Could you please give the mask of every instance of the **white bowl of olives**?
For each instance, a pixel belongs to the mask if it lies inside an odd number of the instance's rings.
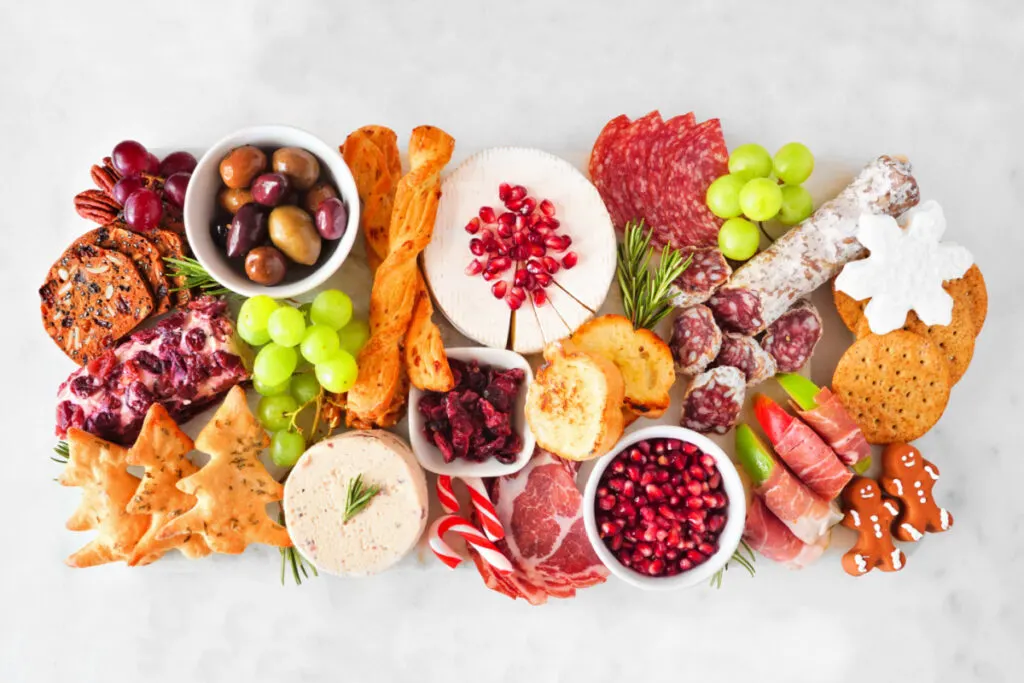
[[[357,189],[349,169],[339,151],[306,131],[282,125],[268,125],[242,129],[220,140],[202,156],[192,174],[184,204],[184,220],[187,237],[195,257],[213,278],[229,289],[247,297],[263,294],[278,299],[297,296],[316,288],[337,271],[350,252],[358,232],[360,205]]]

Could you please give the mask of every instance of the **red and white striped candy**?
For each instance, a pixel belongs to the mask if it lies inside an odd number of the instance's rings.
[[[504,538],[505,532],[481,478],[477,477],[460,477],[469,491],[473,507],[478,514],[483,531],[490,540],[495,541]],[[438,475],[436,487],[437,494],[442,507],[447,514],[458,514],[460,510],[459,503],[454,493],[452,477],[447,475]]]
[[[511,573],[513,569],[509,561],[492,542],[485,537],[479,530],[462,517],[454,514],[448,514],[436,520],[430,529],[429,544],[435,555],[447,566],[454,569],[463,561],[462,557],[453,551],[443,538],[446,533],[453,532],[461,536],[472,548],[478,552],[482,559],[497,572],[502,574]]]

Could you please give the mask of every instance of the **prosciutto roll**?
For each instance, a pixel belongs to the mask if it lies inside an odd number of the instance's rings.
[[[819,388],[803,376],[786,374],[779,376],[779,383],[791,398],[799,416],[820,436],[827,442],[843,463],[854,467],[870,458],[871,449],[858,424],[849,414],[837,396],[827,387]]]
[[[835,499],[851,479],[853,475],[838,458],[833,450],[807,424],[790,415],[767,396],[757,395],[753,401],[755,416],[776,452],[802,482],[816,494],[827,500]]]
[[[799,569],[809,566],[821,557],[828,544],[829,534],[823,535],[813,544],[807,544],[799,539],[769,510],[761,499],[755,496],[748,508],[743,537],[750,547],[768,559],[782,563],[792,569]]]

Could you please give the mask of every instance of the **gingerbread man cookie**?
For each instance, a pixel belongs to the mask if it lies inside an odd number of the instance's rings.
[[[934,464],[923,458],[919,450],[908,444],[896,443],[887,446],[883,452],[882,461],[883,471],[879,481],[884,491],[901,502],[902,511],[894,528],[894,534],[900,541],[913,542],[920,540],[926,532],[936,533],[948,530],[953,524],[953,515],[937,504],[932,496],[932,490],[939,477],[939,470]]]
[[[860,576],[876,568],[888,572],[902,570],[906,560],[904,553],[894,546],[891,530],[892,523],[898,517],[900,510],[894,501],[884,499],[877,481],[863,477],[854,477],[843,491],[842,497],[845,514],[841,525],[858,532],[858,539],[852,549],[843,556],[842,565],[845,571],[852,576]]]

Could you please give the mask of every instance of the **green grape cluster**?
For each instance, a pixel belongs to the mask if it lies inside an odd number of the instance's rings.
[[[335,393],[347,392],[355,382],[358,374],[356,358],[369,337],[369,327],[365,320],[352,320],[352,300],[340,290],[327,290],[319,293],[311,303],[296,307],[263,295],[248,298],[242,305],[237,319],[237,331],[240,337],[258,350],[253,365],[253,385],[261,397],[257,410],[257,417],[266,429],[273,433],[270,450],[273,461],[280,466],[293,466],[306,448],[305,438],[294,427],[294,417],[300,409],[316,399],[322,389]]]
[[[756,253],[760,240],[759,228],[751,221],[766,221],[776,218],[784,225],[794,225],[808,218],[813,210],[812,197],[802,185],[813,172],[815,158],[806,146],[796,141],[782,146],[773,158],[764,147],[752,143],[739,146],[730,154],[728,164],[729,174],[716,179],[709,187],[706,194],[706,203],[715,216],[726,219],[718,235],[719,248],[727,258],[740,261],[748,260]]]

